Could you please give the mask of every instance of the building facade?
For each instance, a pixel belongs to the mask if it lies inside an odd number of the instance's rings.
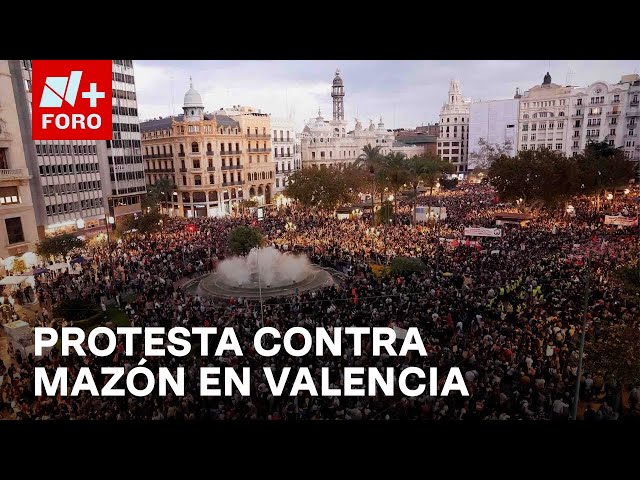
[[[293,120],[272,117],[271,120],[273,155],[273,160],[276,174],[274,192],[278,193],[283,191],[288,182],[289,175],[299,168],[299,163],[296,163],[296,144],[295,125]]]
[[[271,204],[275,179],[275,171],[272,153],[271,121],[269,115],[249,107],[235,106],[230,109],[222,109],[212,114],[205,113],[201,95],[191,86],[185,95],[182,115],[141,122],[142,142],[147,170],[147,182],[152,185],[164,178],[172,180],[176,189],[167,196],[167,214],[186,217],[223,216],[238,210],[243,199],[255,200],[260,204]]]
[[[640,143],[639,139],[640,121],[640,75],[636,74],[632,75],[626,75],[622,77],[622,82],[629,82],[629,88],[627,92],[626,112],[625,117],[624,142],[623,147],[627,155],[631,160],[640,161]]]
[[[112,140],[104,142],[97,142],[97,150],[100,163],[103,193],[108,205],[109,215],[114,216],[117,223],[119,217],[141,212],[141,196],[146,193],[144,163],[141,151],[141,140],[133,64],[131,60],[112,60],[112,107],[113,135]]]
[[[113,118],[113,139],[109,141],[33,141],[31,133],[32,72],[30,60],[14,60],[8,62],[15,79],[21,78],[22,89],[14,90],[15,103],[20,114],[20,122],[23,133],[25,160],[31,176],[30,185],[39,237],[63,231],[84,231],[106,225],[109,216],[117,217],[140,211],[140,195],[145,194],[144,173],[140,145],[140,137],[133,65],[131,60],[112,60]]]
[[[518,151],[539,149],[546,148],[566,154],[567,149],[577,152],[579,147],[571,148],[570,140],[571,136],[571,121],[584,118],[584,112],[580,110],[572,113],[570,108],[575,87],[569,86],[564,86],[552,83],[551,77],[547,71],[541,85],[536,86],[525,92],[520,100],[518,138]]]
[[[300,136],[301,161],[303,168],[335,166],[340,168],[352,163],[363,153],[363,149],[366,145],[379,146],[381,154],[386,155],[394,150],[394,133],[386,129],[381,117],[377,126],[372,119],[368,127],[364,127],[359,120],[355,118],[355,128],[348,132],[348,124],[344,119],[344,102],[345,94],[344,83],[340,75],[340,71],[336,70],[331,92],[333,103],[333,113],[332,120],[325,120],[319,109],[317,117],[307,122]],[[405,144],[397,148],[405,148]]]
[[[25,85],[19,61],[0,60],[0,257],[5,258],[34,250],[39,238],[29,182],[30,178],[24,149],[26,132],[21,129],[20,113],[28,116],[29,111],[19,113],[19,107],[16,103],[16,96],[24,95]]]
[[[443,106],[440,113],[439,130],[437,149],[438,154],[443,160],[447,160],[455,166],[458,173],[463,175],[468,169],[469,116],[470,104],[470,100],[463,98],[458,80],[451,80],[447,101]]]
[[[407,150],[404,155],[411,156],[418,154],[437,155],[437,145],[438,129],[437,124],[418,127],[412,130],[400,129],[394,131],[396,141],[394,144],[394,150],[401,151],[404,146],[416,146],[421,148]]]
[[[503,145],[509,143],[511,147],[508,153],[513,156],[517,153],[517,133],[519,113],[519,98],[471,103],[469,118],[469,151],[468,170],[473,170],[477,165],[473,154],[478,153],[480,149],[479,142],[481,138],[491,144]]]

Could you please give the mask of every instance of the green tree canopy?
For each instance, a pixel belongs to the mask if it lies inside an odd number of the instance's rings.
[[[85,242],[74,235],[69,233],[64,233],[54,236],[46,237],[40,241],[37,245],[36,253],[44,258],[48,258],[51,256],[59,256],[57,255],[65,256],[75,248],[82,248],[85,244]]]
[[[147,186],[147,193],[142,197],[141,204],[143,211],[155,212],[160,211],[161,203],[170,201],[170,199],[175,188],[175,186],[172,180],[166,177],[162,177],[156,181],[153,185]]]
[[[395,257],[391,263],[391,270],[393,274],[398,275],[404,276],[425,271],[426,270],[426,266],[423,261],[419,258],[413,257]]]
[[[304,168],[291,174],[288,184],[284,191],[285,195],[295,200],[303,206],[309,208],[313,207],[327,209],[332,209],[339,205],[352,202],[356,197],[362,181],[362,175],[359,169],[348,167],[341,169],[333,167],[322,167],[320,168]]]
[[[244,226],[235,227],[230,233],[229,238],[229,247],[232,253],[236,255],[245,255],[249,253],[252,248],[262,245],[263,241],[263,235],[256,229]]]
[[[469,163],[475,164],[474,172],[485,171],[492,165],[494,161],[503,156],[509,156],[513,144],[509,141],[502,143],[491,143],[483,138],[480,138],[477,144],[479,148],[475,152],[469,153]]]
[[[578,186],[578,176],[576,160],[572,157],[568,158],[563,155],[547,149],[522,151],[514,157],[502,156],[494,161],[489,170],[489,176],[491,183],[496,189],[501,199],[509,201],[521,199],[525,205],[534,205],[538,204],[553,205],[575,194]]]

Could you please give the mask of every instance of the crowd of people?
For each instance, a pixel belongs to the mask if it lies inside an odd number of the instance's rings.
[[[35,294],[41,308],[36,317],[36,324],[62,326],[51,314],[56,304],[66,299],[88,299],[99,305],[114,304],[124,312],[132,326],[234,327],[245,355],[239,356],[174,358],[170,356],[147,359],[150,369],[185,367],[188,379],[185,396],[92,397],[85,391],[77,397],[35,397],[33,368],[67,366],[73,379],[81,366],[89,366],[98,380],[103,366],[120,366],[129,371],[143,355],[139,347],[132,358],[119,353],[111,357],[62,357],[55,347],[44,359],[14,352],[11,363],[0,365],[0,407],[23,419],[376,419],[466,420],[477,419],[568,419],[574,402],[587,268],[591,276],[586,338],[591,343],[606,335],[609,326],[638,322],[638,300],[611,276],[616,268],[638,258],[638,247],[633,228],[606,227],[588,199],[574,199],[575,215],[557,209],[539,210],[527,225],[504,225],[501,237],[484,237],[472,242],[462,234],[464,226],[491,226],[497,212],[514,211],[516,207],[500,204],[491,187],[465,184],[418,201],[447,208],[447,218],[437,223],[412,225],[412,206],[400,201],[391,221],[373,229],[370,215],[339,221],[332,212],[308,211],[292,208],[266,215],[260,223],[251,215],[221,218],[169,219],[159,233],[129,233],[113,245],[95,244],[82,253],[87,260],[78,275],[63,273],[42,276],[36,281]],[[257,301],[202,298],[185,286],[185,278],[196,279],[214,270],[218,262],[228,256],[228,235],[239,224],[260,228],[268,244],[309,257],[314,263],[343,272],[341,283],[319,290]],[[319,384],[321,367],[330,367],[332,387],[340,388],[344,383],[341,373],[344,366],[439,368],[444,377],[450,367],[460,367],[470,395],[404,397],[399,391],[393,397],[312,397],[307,394],[272,396],[261,368],[267,364],[275,368],[308,366]],[[365,344],[363,356],[355,356],[351,344],[345,340],[343,357],[308,355],[294,358],[283,354],[266,359],[257,355],[251,343],[256,330],[264,325],[283,331],[291,327],[389,326],[418,328],[429,356],[373,356],[371,343]],[[611,419],[637,414],[637,385],[621,385],[607,371],[590,371],[587,361],[581,380],[583,402],[601,400],[598,410],[585,404],[585,419]],[[200,366],[251,367],[251,396],[201,397],[197,380]],[[422,258],[427,270],[405,276],[376,274],[375,264],[387,265],[396,255]],[[637,214],[637,191],[607,204],[609,212]],[[630,392],[631,408],[623,408],[623,391]]]

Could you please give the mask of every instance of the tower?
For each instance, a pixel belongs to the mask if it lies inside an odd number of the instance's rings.
[[[459,81],[457,80],[451,80],[449,91],[448,103],[453,104],[458,104],[462,103],[462,98]]]
[[[201,95],[194,89],[192,79],[190,76],[190,89],[185,93],[183,106],[184,116],[184,121],[200,121],[204,119],[204,106]]]
[[[334,121],[338,120],[343,121],[344,119],[344,88],[343,81],[340,76],[340,72],[337,68],[333,82],[332,91],[331,95],[333,100],[333,119]]]

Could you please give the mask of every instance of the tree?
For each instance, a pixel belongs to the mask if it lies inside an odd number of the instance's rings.
[[[156,210],[152,210],[149,212],[143,213],[140,215],[129,215],[122,219],[118,228],[121,234],[135,229],[141,233],[151,233],[161,230],[160,220],[164,217]]]
[[[384,168],[388,186],[394,196],[394,206],[393,210],[394,214],[397,209],[398,196],[401,189],[408,179],[408,172],[406,166],[406,155],[401,152],[392,152],[386,156]]]
[[[147,212],[156,211],[154,212],[161,211],[162,204],[170,202],[171,196],[175,188],[173,180],[167,177],[162,177],[157,180],[155,184],[147,187],[147,193],[142,197],[141,204],[143,211]]]
[[[256,229],[244,226],[235,227],[230,233],[229,238],[229,247],[232,253],[236,255],[245,255],[249,253],[252,248],[262,245],[263,241],[263,235]]]
[[[522,151],[514,157],[503,156],[495,160],[489,169],[489,176],[491,183],[495,188],[501,199],[512,201],[521,199],[524,205],[532,205],[542,204],[552,206],[576,193],[578,177],[577,166],[574,158],[570,158],[547,149]]]
[[[492,144],[483,138],[480,138],[477,144],[479,148],[475,152],[469,153],[469,164],[474,164],[473,173],[483,172],[487,171],[494,161],[503,156],[510,156],[513,145],[511,141],[507,141],[501,144],[497,143]]]
[[[362,172],[354,167],[347,167],[343,169],[332,167],[305,168],[290,175],[288,184],[284,191],[285,195],[295,200],[303,206],[309,208],[332,209],[341,204],[350,203],[355,199],[359,186],[362,181]]]
[[[426,266],[423,261],[419,258],[411,257],[395,257],[391,263],[391,270],[393,274],[398,275],[405,276],[425,271],[426,270]]]
[[[392,218],[394,213],[394,206],[391,202],[387,200],[382,203],[380,209],[376,213],[377,224],[388,224]]]
[[[455,167],[448,162],[432,154],[423,154],[406,159],[406,174],[409,182],[413,189],[413,223],[415,224],[416,220],[417,190],[420,183],[430,188],[430,197],[438,180],[443,174],[455,172]],[[429,210],[431,206],[431,197],[430,199]]]
[[[634,165],[626,157],[622,149],[613,147],[605,141],[601,142],[592,142],[587,145],[583,154],[576,157],[580,189],[581,193],[596,195],[597,210],[600,210],[600,195],[605,194],[607,190],[613,190],[626,184],[634,175]]]
[[[53,236],[46,237],[40,241],[37,245],[36,253],[44,258],[59,256],[65,256],[74,249],[81,248],[85,245],[85,242],[72,234],[68,233],[65,233]]]
[[[371,187],[371,198],[372,220],[373,225],[375,226],[374,203],[374,197],[376,190],[380,190],[382,198],[384,178],[384,156],[380,153],[381,149],[380,145],[374,147],[370,144],[363,146],[363,153],[361,153],[356,162],[356,167],[364,167],[365,171],[368,171],[369,177],[369,184]]]

